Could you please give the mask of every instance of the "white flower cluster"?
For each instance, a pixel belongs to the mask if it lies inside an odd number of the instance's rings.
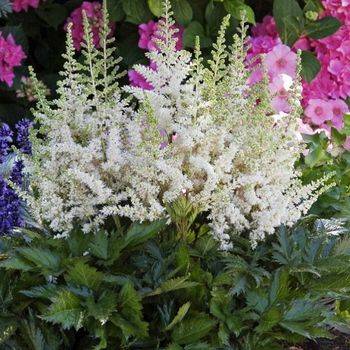
[[[140,221],[167,217],[167,207],[184,197],[198,209],[206,213],[215,234],[225,249],[231,232],[250,231],[253,244],[282,224],[290,225],[306,213],[321,191],[322,181],[307,185],[302,185],[294,166],[303,148],[298,129],[300,88],[298,80],[290,87],[291,113],[273,116],[267,78],[250,88],[247,83],[250,72],[245,68],[246,46],[244,41],[246,28],[242,28],[242,35],[235,35],[233,47],[225,48],[225,31],[229,18],[225,19],[214,47],[212,60],[204,66],[198,48],[193,59],[188,51],[175,51],[174,28],[168,1],[165,1],[166,12],[159,29],[158,51],[148,53],[149,57],[156,65],[156,71],[139,65],[135,68],[155,88],[149,91],[127,86],[121,91],[117,85],[109,81],[103,85],[110,76],[102,67],[109,62],[108,55],[100,55],[87,43],[85,50],[89,77],[83,78],[86,68],[73,59],[71,38],[69,38],[65,78],[59,89],[60,98],[51,106],[41,98],[37,119],[41,126],[37,137],[33,137],[33,159],[29,161],[33,192],[30,202],[33,211],[40,220],[49,224],[54,233],[69,233],[75,223],[83,224],[87,231],[99,226],[107,216],[119,215]]]

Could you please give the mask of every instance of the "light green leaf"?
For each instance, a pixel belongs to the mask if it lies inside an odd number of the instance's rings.
[[[189,302],[186,303],[180,307],[176,315],[172,321],[166,328],[167,331],[172,329],[175,325],[181,322],[186,315],[190,307],[191,303]]]
[[[82,327],[83,315],[83,311],[81,307],[79,298],[71,292],[66,290],[60,292],[54,299],[48,310],[42,317],[46,321],[56,324],[60,324],[64,329],[69,329],[73,327],[77,330]]]
[[[259,322],[259,324],[255,329],[255,331],[262,334],[271,331],[273,327],[279,323],[281,321],[282,317],[281,311],[276,307],[271,307],[263,314]]]
[[[85,286],[93,290],[97,290],[101,283],[104,278],[104,274],[96,270],[96,268],[92,267],[81,261],[78,261],[69,271],[65,278],[67,282],[77,284],[75,285]]]
[[[160,17],[163,13],[163,0],[148,0],[148,5],[151,11],[155,16]]]
[[[245,20],[249,23],[255,24],[255,16],[254,12],[251,7],[247,5],[241,0],[224,0],[224,4],[226,11],[230,14],[235,18],[239,20],[241,20],[244,15]]]
[[[213,329],[216,324],[217,323],[206,314],[202,314],[183,321],[175,327],[172,333],[172,339],[175,343],[182,344],[189,344],[194,343],[209,334],[209,332]]]
[[[137,334],[142,337],[146,337],[148,333],[148,324],[142,320],[142,308],[141,297],[134,288],[131,282],[127,282],[122,288],[119,294],[119,300],[120,304],[121,304],[119,308],[122,316],[126,320],[129,325],[125,330],[127,332],[131,329],[133,334]]]
[[[198,285],[198,283],[197,282],[187,281],[188,277],[180,277],[172,279],[171,279],[164,282],[157,288],[152,292],[146,295],[149,296],[153,296],[173,291],[181,289],[191,288]]]

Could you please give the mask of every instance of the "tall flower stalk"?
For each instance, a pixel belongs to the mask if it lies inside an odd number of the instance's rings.
[[[197,45],[195,57],[189,52],[177,49],[176,29],[169,0],[164,2],[164,15],[157,25],[156,44],[158,49],[147,53],[147,57],[156,64],[157,70],[137,64],[134,68],[153,87],[151,91],[129,86],[120,88],[115,79],[119,59],[114,60],[114,51],[103,44],[101,51],[95,48],[89,24],[85,18],[85,41],[82,52],[84,64],[76,59],[72,36],[68,27],[68,34],[65,70],[58,90],[59,98],[52,103],[45,100],[45,95],[41,92],[36,117],[41,132],[33,135],[33,157],[27,160],[32,192],[27,199],[36,218],[51,228],[54,234],[67,236],[76,224],[82,225],[86,232],[98,230],[108,216],[126,216],[134,221],[151,221],[161,218],[172,218],[173,208],[185,198],[188,204],[206,216],[214,234],[224,249],[228,247],[231,234],[249,231],[253,245],[282,224],[290,225],[306,213],[323,188],[322,181],[306,185],[302,184],[294,165],[304,147],[297,131],[300,113],[300,79],[296,78],[288,88],[289,113],[273,114],[267,76],[252,87],[247,82],[251,73],[246,67],[246,26],[242,24],[241,33],[234,36],[232,45],[228,47],[225,38],[229,17],[224,19],[208,65],[204,64]],[[107,38],[109,31],[105,25],[100,42],[109,44],[112,40]],[[105,23],[109,23],[105,8]]]

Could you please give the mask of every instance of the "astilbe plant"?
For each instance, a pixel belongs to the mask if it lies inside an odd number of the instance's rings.
[[[241,33],[234,36],[232,47],[226,48],[225,31],[230,19],[225,17],[208,66],[204,65],[197,45],[194,59],[186,50],[177,51],[175,35],[176,31],[169,2],[165,0],[165,12],[157,27],[156,44],[159,50],[150,52],[146,55],[157,66],[156,70],[140,65],[134,68],[155,88],[150,91],[128,86],[121,89],[116,82],[118,61],[113,60],[113,49],[106,48],[111,41],[109,37],[108,16],[104,10],[104,27],[101,34],[101,51],[95,48],[92,34],[85,15],[85,41],[82,52],[84,63],[76,60],[71,33],[68,34],[65,69],[58,90],[59,99],[51,103],[47,101],[43,92],[39,94],[39,101],[35,116],[40,128],[37,135],[32,135],[33,157],[27,159],[27,167],[31,180],[32,193],[26,196],[35,218],[50,227],[56,235],[67,235],[76,224],[82,225],[85,232],[97,229],[108,216],[125,216],[134,221],[151,221],[161,218],[168,218],[172,207],[184,199],[198,212],[204,212],[223,249],[228,247],[229,233],[249,230],[252,244],[272,233],[281,224],[290,225],[306,213],[322,189],[322,180],[303,186],[294,165],[304,147],[297,131],[300,112],[300,83],[297,78],[289,90],[290,113],[273,115],[267,77],[251,88],[247,83],[250,72],[245,66],[246,48],[246,27],[242,24]]]

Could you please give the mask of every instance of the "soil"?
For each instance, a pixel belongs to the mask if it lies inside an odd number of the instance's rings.
[[[330,339],[323,339],[319,340],[316,342],[310,342],[306,344],[298,350],[350,350],[350,336],[348,335],[336,335],[334,339],[328,340]]]

